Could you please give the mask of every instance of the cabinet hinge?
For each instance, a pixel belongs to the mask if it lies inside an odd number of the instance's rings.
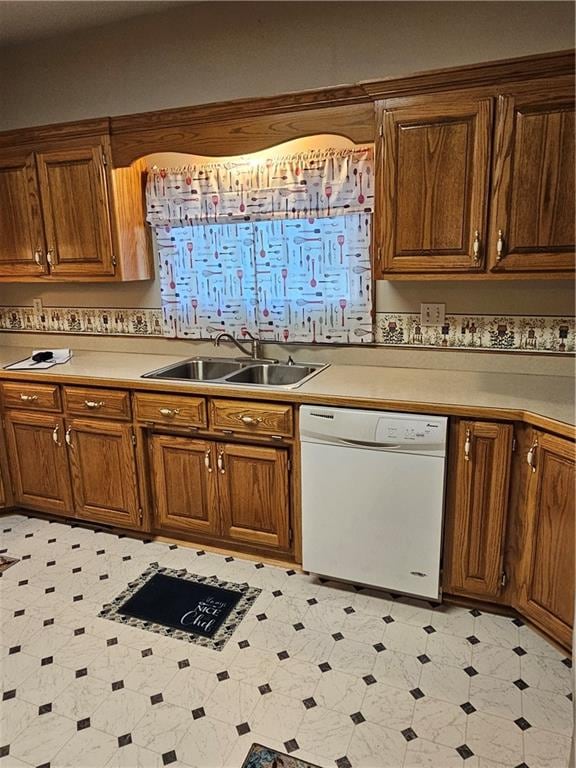
[[[102,155],[102,162],[104,166],[107,166],[108,164],[106,153],[103,150]]]
[[[515,452],[517,448],[517,441],[515,437],[513,435],[512,440],[511,452]]]
[[[289,472],[292,470],[292,460],[290,459],[288,459],[287,464],[287,468]]]
[[[115,256],[113,256],[111,261],[113,268],[116,268],[117,264],[117,260]]]
[[[506,572],[503,570],[501,575],[500,584],[500,585],[503,589],[507,584],[508,579],[507,576]]]
[[[137,439],[134,430],[132,430],[131,437],[132,443],[135,447],[137,444]]]
[[[292,528],[289,528],[288,535],[289,541],[289,545],[292,545],[293,541],[293,532]]]
[[[143,521],[143,510],[140,506],[138,509],[139,524],[141,525]]]

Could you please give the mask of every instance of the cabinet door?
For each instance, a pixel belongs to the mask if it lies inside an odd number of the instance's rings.
[[[415,273],[476,272],[482,269],[485,234],[492,117],[492,99],[469,99],[458,97],[443,103],[436,99],[397,108],[390,101],[382,111],[382,138],[377,166],[377,182],[378,206],[376,245],[382,273]]]
[[[470,595],[495,596],[500,592],[503,570],[503,563],[513,429],[511,425],[485,422],[462,421],[453,429],[451,457],[448,472],[448,502],[446,515],[444,591]]]
[[[51,274],[62,277],[73,276],[102,276],[114,274],[107,178],[102,149],[100,146],[61,150],[36,154],[41,193],[43,215]]]
[[[66,440],[70,462],[75,505],[77,516],[88,520],[132,528],[140,526],[140,520],[134,451],[131,425],[99,420],[75,419],[66,423]]]
[[[155,527],[164,530],[172,530],[211,535],[219,534],[217,507],[215,443],[171,435],[150,435],[149,442],[152,491],[153,495]]]
[[[26,155],[3,155],[0,159],[0,276],[20,277],[25,276],[38,276],[47,273],[43,225],[40,210],[39,194],[34,154]]]
[[[222,536],[262,546],[288,550],[290,543],[288,473],[288,458],[286,450],[251,445],[217,444],[218,485],[222,522]]]
[[[16,503],[38,510],[69,515],[73,514],[73,508],[68,463],[64,441],[64,423],[60,417],[46,414],[9,411],[5,416],[9,468],[12,478]]]
[[[523,539],[524,545],[519,566],[517,606],[523,613],[560,642],[569,647],[571,643],[574,614],[574,577],[575,503],[574,490],[576,477],[575,468],[575,446],[571,441],[534,430],[534,438],[528,458],[531,464],[523,523],[524,533]]]
[[[574,136],[574,93],[573,84],[500,97],[497,110],[489,263],[492,271],[515,272],[546,272],[551,273],[574,270],[575,229]]]

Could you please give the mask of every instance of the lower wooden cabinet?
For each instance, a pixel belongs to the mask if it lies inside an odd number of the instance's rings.
[[[219,531],[219,523],[217,514],[216,463],[213,451],[213,442],[163,434],[152,434],[149,439],[152,490],[155,504],[155,521],[158,527],[170,530],[188,532],[192,534],[217,535]]]
[[[10,469],[14,491],[14,503],[57,514],[73,514],[73,507],[68,460],[65,444],[64,420],[59,416],[50,414],[9,411],[5,415],[5,425]]]
[[[533,429],[531,444],[527,455],[528,473],[525,506],[521,511],[522,545],[517,570],[517,592],[513,601],[520,612],[566,646],[570,646],[574,619],[575,517],[575,445],[571,441]]]
[[[287,449],[258,445],[226,443],[165,434],[153,434],[148,437],[155,525],[159,530],[188,532],[230,541],[235,541],[268,549],[288,550],[290,546],[289,467]]]
[[[504,559],[505,537],[513,431],[513,427],[508,424],[478,421],[456,421],[452,426],[450,459],[448,467],[448,487],[445,538],[444,591],[479,596],[486,598],[498,595],[505,580]]]
[[[69,457],[75,510],[78,517],[108,524],[131,528],[139,526],[141,514],[139,507],[134,450],[131,425],[97,419],[75,419],[66,422],[65,438]]]
[[[271,548],[288,549],[290,542],[288,474],[288,461],[287,450],[261,446],[233,444],[217,444],[218,457],[217,461],[219,476],[218,484],[223,535],[230,539],[258,544]]]

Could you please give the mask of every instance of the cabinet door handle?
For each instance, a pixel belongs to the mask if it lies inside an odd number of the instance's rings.
[[[210,459],[211,453],[210,449],[205,450],[204,462],[208,472],[211,473],[213,472],[211,465]]]
[[[179,414],[180,413],[180,409],[173,409],[162,407],[164,408],[159,408],[159,411],[161,415],[168,417],[172,417]]]
[[[536,471],[535,458],[538,445],[538,441],[536,439],[528,451],[527,456],[527,462],[533,473],[537,472]]]
[[[74,448],[71,437],[72,429],[71,425],[66,429],[65,438],[67,444],[70,448]]]
[[[36,249],[34,252],[34,260],[37,265],[41,265],[42,263],[42,258],[43,254],[41,249]]]
[[[22,393],[20,395],[20,399],[25,402],[34,402],[38,400],[38,396],[36,395],[29,395]]]
[[[59,430],[60,426],[57,424],[54,429],[52,433],[52,438],[55,444],[60,448],[62,444],[59,440]]]
[[[106,402],[102,401],[95,401],[85,400],[84,403],[85,407],[89,409],[98,409],[104,406]]]
[[[480,235],[479,230],[475,230],[473,244],[473,257],[475,262],[479,262],[480,250]]]
[[[253,417],[249,415],[245,414],[242,415],[238,418],[245,424],[249,425],[258,424],[262,422],[262,419],[259,417]]]
[[[466,437],[464,447],[464,461],[470,461],[471,439],[471,433],[470,429],[466,429]]]
[[[54,250],[55,249],[51,248],[49,249],[48,249],[46,258],[49,265],[53,265]]]
[[[224,462],[223,457],[224,455],[222,451],[219,451],[218,454],[217,463],[218,469],[221,474],[224,474],[225,472]]]
[[[497,261],[500,261],[502,259],[504,250],[504,233],[500,228],[498,231],[498,237],[496,247],[496,251]]]

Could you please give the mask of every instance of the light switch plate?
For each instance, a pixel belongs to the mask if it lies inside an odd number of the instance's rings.
[[[440,325],[444,324],[445,318],[445,303],[421,303],[420,307],[421,325],[425,326]]]
[[[43,311],[43,303],[41,298],[37,297],[32,300],[34,314],[38,316],[42,315]]]

